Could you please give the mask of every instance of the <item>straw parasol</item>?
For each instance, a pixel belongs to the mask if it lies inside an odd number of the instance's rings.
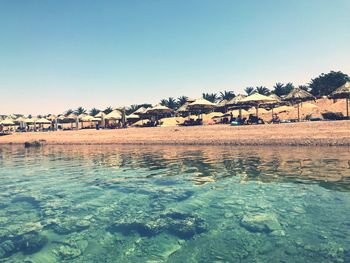
[[[335,99],[340,98],[345,98],[346,100],[346,114],[348,119],[349,117],[349,107],[350,89],[350,82],[346,82],[345,84],[338,88],[332,93],[331,93],[330,97]]]
[[[16,124],[14,122],[13,119],[10,118],[6,118],[5,120],[0,121],[0,124],[4,126],[12,126]]]
[[[169,113],[173,112],[173,110],[167,107],[160,104],[158,104],[151,108],[148,108],[146,111],[147,114],[160,114]]]
[[[187,102],[185,103],[176,110],[176,113],[185,113],[189,111],[188,106],[188,105],[191,103]]]
[[[193,102],[188,105],[190,109],[212,109],[216,107],[217,106],[216,104],[209,101],[203,98],[198,98]]]
[[[48,120],[44,118],[41,118],[35,121],[37,124],[51,124],[51,121]]]
[[[299,88],[294,88],[284,99],[293,103],[297,103],[298,107],[298,121],[300,121],[300,102],[310,100],[315,98],[313,95],[306,91]]]
[[[198,111],[201,113],[206,110],[210,110],[214,109],[217,105],[216,104],[209,101],[203,98],[198,98],[193,102],[188,104],[188,108],[190,112],[193,111]]]
[[[105,119],[110,120],[121,120],[122,118],[122,113],[118,110],[113,110],[113,111],[106,115],[105,118]]]
[[[135,114],[140,115],[145,114],[148,108],[142,107],[141,107],[132,114]]]
[[[247,104],[254,105],[256,108],[256,116],[258,119],[258,113],[259,105],[273,103],[277,102],[276,101],[276,99],[264,95],[257,93],[255,93],[251,95],[240,100],[239,103],[242,104]]]
[[[145,111],[145,115],[150,115],[155,117],[156,119],[156,120],[160,118],[160,116],[163,116],[169,114],[173,112],[173,110],[167,107],[160,104],[158,104],[154,106],[150,108],[149,108]]]

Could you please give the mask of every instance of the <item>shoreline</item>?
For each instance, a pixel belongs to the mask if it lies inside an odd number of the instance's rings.
[[[133,128],[109,130],[88,130],[44,132],[15,133],[10,135],[0,136],[0,145],[22,145],[26,142],[42,141],[44,145],[131,145],[139,146],[146,145],[167,145],[172,146],[179,145],[187,145],[192,146],[197,145],[240,146],[341,146],[350,147],[350,120],[340,121],[304,122],[298,123],[239,126],[219,125],[210,125],[186,127],[173,126],[148,128]]]

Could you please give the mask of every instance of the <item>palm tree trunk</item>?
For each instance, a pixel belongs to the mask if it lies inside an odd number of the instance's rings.
[[[298,122],[300,122],[300,103],[298,103]]]
[[[346,110],[347,118],[349,118],[349,97],[346,97]]]

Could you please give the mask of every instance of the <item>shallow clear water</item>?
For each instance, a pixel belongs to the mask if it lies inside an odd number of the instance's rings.
[[[0,147],[0,262],[322,262],[350,262],[350,148],[264,148],[210,147],[85,147],[45,147],[41,149],[24,149],[20,147]]]

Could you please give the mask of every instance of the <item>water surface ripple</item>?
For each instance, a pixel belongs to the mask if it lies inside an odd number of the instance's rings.
[[[68,147],[57,146],[40,148],[0,147],[0,262],[25,262],[29,263],[66,262],[350,262],[350,148],[288,148],[212,147],[164,147],[158,146],[136,147],[126,146],[122,147],[90,146]]]

